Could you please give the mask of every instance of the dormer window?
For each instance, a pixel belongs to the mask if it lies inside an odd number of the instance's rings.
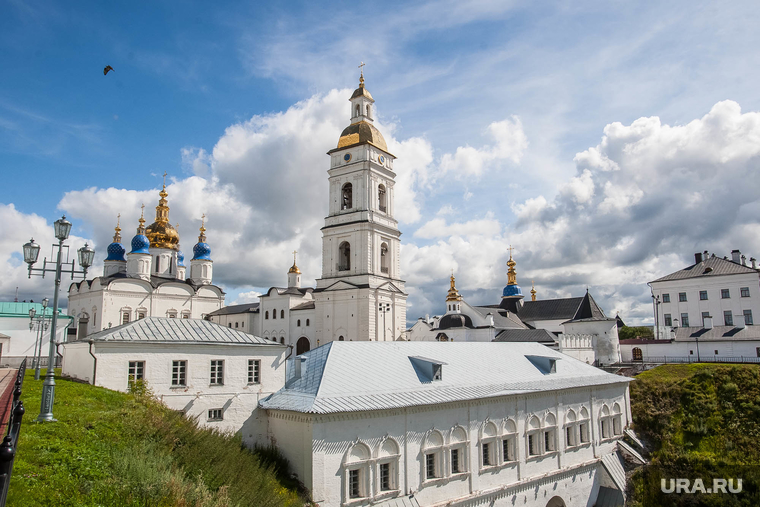
[[[416,373],[420,381],[424,383],[434,382],[442,380],[442,367],[445,363],[437,360],[416,356],[408,356]]]
[[[442,380],[442,365],[440,364],[434,364],[433,367],[433,381],[438,381]]]
[[[557,358],[545,356],[540,356],[528,355],[524,357],[526,357],[539,371],[545,375],[550,374],[556,373],[556,366]]]

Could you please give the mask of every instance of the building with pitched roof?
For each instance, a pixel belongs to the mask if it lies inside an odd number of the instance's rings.
[[[62,374],[99,386],[126,392],[136,380],[143,380],[156,397],[171,408],[197,418],[200,423],[226,431],[242,431],[251,439],[262,441],[266,438],[266,419],[257,407],[259,400],[268,396],[283,386],[285,377],[285,358],[289,350],[283,345],[201,319],[178,319],[162,317],[146,317],[139,320],[92,334],[63,344]]]
[[[713,324],[717,326],[754,325],[754,317],[760,313],[760,271],[754,258],[750,258],[747,266],[746,257],[738,250],[733,250],[730,259],[726,256],[722,258],[707,252],[695,253],[695,263],[650,282],[654,304],[656,337],[668,339],[669,327],[702,327],[706,318],[711,318]]]
[[[468,304],[455,288],[455,279],[452,274],[446,300],[446,312],[443,316],[420,318],[408,332],[409,341],[470,341],[531,342],[540,343],[588,363],[599,364],[612,364],[620,361],[620,352],[616,318],[608,318],[588,291],[583,297],[537,300],[536,289],[532,288],[530,301],[524,301],[522,291],[516,280],[516,263],[510,254],[508,265],[508,282],[502,292],[501,303],[492,305],[478,306]]]
[[[156,220],[146,228],[144,218],[141,213],[136,233],[131,242],[131,250],[128,254],[121,242],[121,229],[118,219],[112,243],[108,247],[103,276],[70,284],[68,295],[68,313],[75,319],[70,332],[80,338],[126,323],[151,316],[174,318],[202,318],[224,306],[224,293],[221,288],[212,284],[212,268],[211,249],[206,242],[205,214],[202,220],[198,241],[193,248],[193,257],[190,263],[190,275],[186,277],[186,267],[179,243],[180,237],[177,230],[169,221],[168,193],[164,184],[156,211]]]
[[[608,373],[536,343],[436,343],[432,342],[352,343],[333,342],[289,360],[284,388],[259,402],[268,415],[270,437],[288,459],[295,472],[312,493],[313,501],[324,507],[359,505],[389,506],[394,505],[491,505],[500,506],[593,505],[600,496],[615,498],[613,505],[622,505],[624,482],[618,481],[622,468],[617,451],[622,432],[631,420],[627,378]]]
[[[41,303],[27,302],[0,302],[0,364],[10,364],[17,365],[24,357],[33,356],[35,349],[42,350],[42,357],[47,358],[50,336],[50,324],[52,316],[52,308],[45,308]],[[59,308],[56,336],[56,341],[60,342],[65,336],[66,331],[74,320],[66,315]],[[34,309],[35,315],[35,322],[31,327],[30,310]],[[32,367],[30,362],[28,367]]]

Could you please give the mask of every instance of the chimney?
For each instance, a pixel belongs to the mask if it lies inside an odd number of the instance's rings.
[[[738,329],[744,329],[745,327],[745,318],[743,314],[739,315],[734,315],[733,319],[734,321],[734,327]]]
[[[706,249],[703,253],[703,257],[705,261],[709,258],[709,255],[707,250]]]
[[[753,257],[751,257],[750,260],[751,265],[752,269],[757,269],[756,259]]]
[[[486,317],[488,324],[490,327],[494,327],[494,319],[493,314],[489,313],[486,316]]]
[[[713,327],[713,319],[711,316],[707,316],[703,318],[703,327],[706,329],[712,329]]]
[[[741,262],[742,266],[746,266],[746,257],[745,255],[741,255]]]
[[[732,261],[737,264],[740,263],[741,252],[737,249],[733,249],[731,253]]]
[[[293,360],[294,368],[294,373],[293,380],[296,380],[301,378],[302,368],[302,361],[306,358],[301,358],[300,356],[296,356]]]
[[[702,262],[702,253],[698,252],[694,254],[695,262],[695,264],[698,264]]]

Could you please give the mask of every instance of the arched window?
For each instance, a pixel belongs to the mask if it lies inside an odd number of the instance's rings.
[[[355,108],[355,115],[353,116],[357,117],[360,116],[361,112],[360,106],[358,103]]]
[[[443,438],[440,432],[436,430],[431,430],[426,436],[424,442],[422,455],[424,460],[421,469],[422,471],[423,481],[432,480],[443,477],[443,447],[444,443]]]
[[[517,429],[515,421],[508,419],[504,426],[504,433],[502,437],[502,462],[505,463],[517,461]]]
[[[156,263],[155,270],[157,273],[160,272],[160,256],[157,255],[156,258]]]
[[[276,309],[272,311],[272,317],[273,319],[277,319],[277,313]]]
[[[488,420],[481,429],[481,439],[480,443],[481,457],[481,468],[488,468],[497,465],[497,448],[496,444],[497,440],[497,429],[495,424]]]
[[[611,437],[611,417],[609,407],[605,404],[600,411],[600,419],[601,439],[606,439]]]
[[[366,106],[366,116],[369,117],[370,117],[370,106],[368,103]]]
[[[349,242],[342,242],[339,247],[339,271],[347,271],[351,269],[351,250]]]
[[[310,319],[306,319],[306,326],[308,327],[310,324]]]
[[[449,445],[449,460],[450,474],[453,475],[467,472],[467,454],[466,450],[467,440],[467,433],[460,425],[451,430]]]
[[[341,335],[340,337],[339,335],[338,341],[344,341],[344,337]]]
[[[281,310],[281,316],[280,314],[281,319],[284,319],[284,310]]]
[[[301,337],[297,342],[296,347],[296,355],[300,355],[310,350],[310,344],[309,339],[305,337]]]
[[[283,344],[284,344],[285,340],[285,338],[283,337],[280,338],[280,343]]]
[[[536,456],[541,454],[540,437],[540,421],[536,416],[532,416],[529,420],[527,426],[527,444],[528,456]]]
[[[384,438],[377,447],[376,457],[377,467],[376,473],[377,495],[382,495],[394,491],[398,491],[399,487],[398,475],[399,471],[398,465],[400,456],[399,445],[391,438]]]
[[[634,361],[643,361],[643,355],[642,350],[638,347],[634,347],[632,350],[632,357]]]
[[[80,318],[78,323],[77,336],[80,340],[81,339],[87,336],[87,329],[89,321],[89,316],[85,313],[83,313]]]
[[[565,416],[565,444],[566,448],[574,447],[578,445],[578,429],[577,420],[575,412],[571,409],[569,409]]]
[[[268,320],[269,318],[269,311],[266,311],[265,314],[265,320]]]
[[[301,325],[301,321],[299,318],[297,321],[297,327],[300,327]]]
[[[344,504],[355,499],[365,498],[370,496],[370,487],[369,468],[371,455],[368,447],[362,443],[357,443],[350,447],[345,456],[343,465],[344,475]]]
[[[388,246],[386,243],[382,243],[380,249],[381,272],[387,274],[389,273],[389,265]]]
[[[620,404],[616,403],[613,406],[612,428],[614,435],[622,435],[622,416]]]
[[[581,444],[585,444],[590,442],[589,423],[589,414],[588,410],[584,407],[582,407],[579,416],[578,426],[579,430],[579,439]]]
[[[552,452],[556,451],[556,417],[550,413],[545,416],[545,422],[543,430],[543,449],[544,453]]]
[[[378,207],[381,212],[387,212],[386,192],[386,188],[384,185],[380,184],[378,188]]]
[[[341,209],[345,210],[353,208],[352,199],[352,183],[347,183],[343,185],[342,190],[341,197],[342,195]]]

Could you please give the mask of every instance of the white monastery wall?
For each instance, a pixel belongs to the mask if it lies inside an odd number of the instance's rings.
[[[0,333],[7,335],[11,338],[5,341],[2,348],[2,357],[15,356],[32,356],[34,352],[35,342],[38,338],[38,332],[36,326],[34,330],[29,329],[30,318],[28,317],[9,317],[0,319]],[[41,339],[43,343],[42,350],[42,356],[47,358],[49,349],[51,318],[52,310],[48,309],[47,313],[48,331],[42,331]],[[66,315],[58,315],[57,324],[56,342],[60,342],[64,339],[67,325],[72,321]],[[30,362],[27,367],[31,366]]]
[[[644,357],[677,357],[691,360],[697,363],[698,357],[702,360],[721,357],[742,357],[755,358],[760,357],[760,340],[738,340],[722,339],[720,340],[699,340],[697,352],[697,342],[693,340],[685,341],[686,340],[670,341],[662,340],[658,343],[621,344],[621,354],[623,362],[633,362],[633,348],[640,348]]]

